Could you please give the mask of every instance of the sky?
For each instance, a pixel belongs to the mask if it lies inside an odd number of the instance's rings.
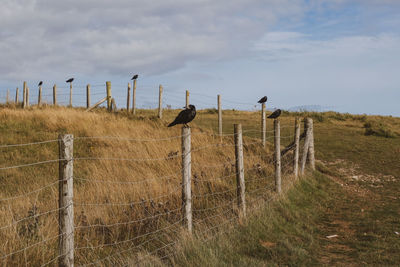
[[[223,108],[252,110],[258,108],[255,104],[264,95],[268,96],[267,108],[332,110],[357,114],[374,114],[400,116],[400,0],[157,0],[147,1],[125,0],[63,0],[0,0],[0,97],[3,102],[8,88],[13,98],[17,87],[22,88],[23,81],[27,81],[33,104],[37,98],[37,83],[43,79],[45,100],[50,101],[52,85],[57,84],[60,103],[66,104],[69,90],[65,80],[74,76],[74,105],[85,105],[85,84],[92,84],[92,103],[104,97],[106,81],[112,81],[112,91],[118,107],[125,108],[127,84],[133,74],[138,73],[137,90],[137,103],[139,107],[152,108],[157,106],[159,84],[164,87],[163,106],[170,105],[174,108],[182,108],[185,103],[185,90],[190,90],[190,102],[200,108],[216,107],[216,94],[221,94]]]

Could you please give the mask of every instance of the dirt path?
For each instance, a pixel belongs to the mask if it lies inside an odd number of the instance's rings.
[[[328,266],[360,266],[371,265],[400,266],[400,260],[400,187],[400,181],[393,176],[373,175],[364,174],[356,167],[341,161],[331,163],[325,163],[330,169],[334,170],[335,174],[329,173],[330,178],[338,185],[329,193],[332,198],[318,226],[320,233],[319,237],[322,248],[320,255],[320,264]]]

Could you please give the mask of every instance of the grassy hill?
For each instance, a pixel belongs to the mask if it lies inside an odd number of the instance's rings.
[[[369,263],[393,263],[399,253],[399,237],[392,234],[398,222],[399,205],[397,200],[400,171],[398,156],[400,151],[400,119],[375,116],[356,116],[334,113],[286,113],[281,117],[283,147],[292,141],[294,116],[310,116],[314,118],[316,158],[320,160],[319,171],[292,187],[290,154],[283,160],[286,197],[267,206],[259,206],[273,196],[272,133],[268,132],[268,145],[264,149],[259,144],[260,112],[224,111],[224,137],[216,137],[217,117],[215,110],[201,110],[192,125],[192,164],[195,225],[197,238],[189,239],[181,229],[180,200],[180,127],[166,128],[167,123],[173,119],[178,111],[165,111],[163,120],[156,119],[156,111],[140,110],[137,116],[128,115],[123,111],[110,115],[103,110],[88,114],[79,109],[49,108],[22,110],[4,106],[0,111],[0,144],[19,144],[57,139],[59,133],[74,133],[74,193],[76,233],[76,264],[117,265],[128,264],[141,259],[149,264],[203,265],[208,263],[218,265],[238,265],[242,263],[262,265],[332,263],[333,256],[325,247],[325,239],[319,240],[330,215],[343,215],[355,220],[358,214],[339,209],[344,208],[361,210],[359,201],[368,201],[371,193],[376,201],[364,208],[362,221],[356,220],[354,238],[344,244],[351,248],[348,262],[357,264],[361,259]],[[0,260],[5,265],[36,265],[57,260],[57,196],[58,162],[0,170],[0,228],[0,238],[7,241],[0,248],[2,255],[10,255]],[[241,123],[244,128],[246,184],[250,214],[249,219],[236,226],[235,191],[233,131],[233,123]],[[58,146],[55,142],[14,147],[1,147],[0,168],[58,159]],[[344,201],[356,195],[349,188],[368,192],[352,204]],[[369,241],[355,234],[369,228],[366,236],[375,235]],[[229,235],[213,236],[228,229]],[[368,243],[361,254],[359,245]],[[381,217],[379,232],[376,217]],[[267,126],[268,131],[273,128],[270,120]],[[396,197],[389,202],[384,196]],[[211,239],[207,243],[199,242],[203,239]],[[139,251],[151,251],[152,255]],[[368,228],[369,222],[375,227]]]

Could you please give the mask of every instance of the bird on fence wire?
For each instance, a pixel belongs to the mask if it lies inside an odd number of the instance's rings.
[[[196,109],[194,105],[189,105],[188,108],[186,108],[179,113],[173,122],[168,125],[168,127],[170,127],[179,124],[184,124],[185,127],[190,127],[186,124],[192,121],[195,118],[196,114]]]
[[[278,109],[276,110],[271,114],[266,118],[274,119],[277,118],[281,115],[281,111],[282,110]]]
[[[257,102],[261,104],[267,102],[267,98],[268,100],[267,96],[265,96],[263,97]]]
[[[72,83],[74,79],[75,78],[71,78],[67,80],[66,79],[66,83]]]
[[[40,81],[38,85],[38,86],[42,86],[43,82],[44,81]]]
[[[132,80],[136,80],[138,78],[138,74],[136,74],[130,79]]]

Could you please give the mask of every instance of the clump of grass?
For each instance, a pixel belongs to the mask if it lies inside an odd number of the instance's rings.
[[[395,138],[397,135],[394,131],[387,126],[387,125],[380,122],[370,121],[368,121],[364,123],[365,133],[367,136],[371,135],[388,138]]]

